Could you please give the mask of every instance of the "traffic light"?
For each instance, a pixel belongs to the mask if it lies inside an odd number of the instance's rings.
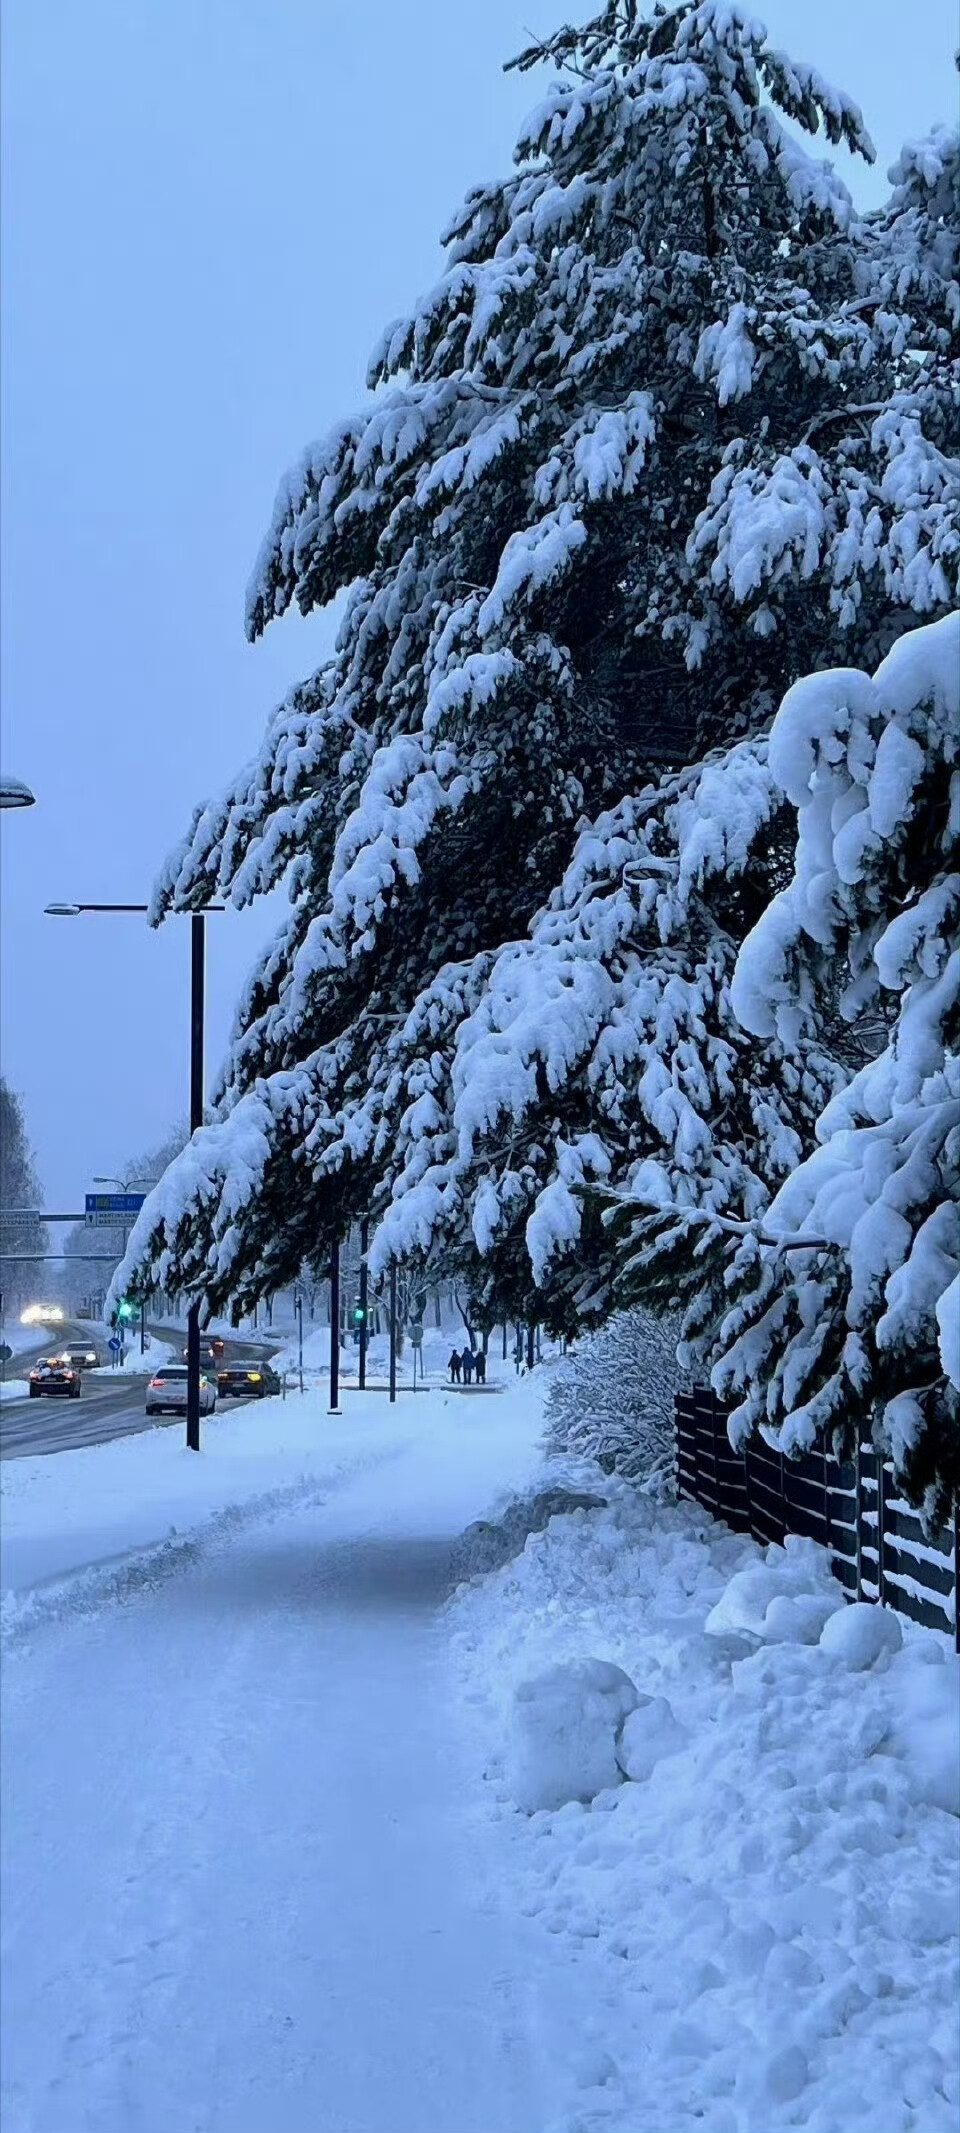
[[[130,1299],[124,1299],[119,1304],[114,1315],[114,1322],[122,1326],[128,1323],[134,1318],[137,1306]]]
[[[358,1304],[354,1307],[352,1316],[354,1325],[358,1327],[362,1327],[366,1318],[366,1311],[364,1307]]]

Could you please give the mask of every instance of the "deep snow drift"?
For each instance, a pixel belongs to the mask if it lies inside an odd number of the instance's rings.
[[[806,1544],[768,1555],[690,1506],[663,1504],[590,1468],[540,1460],[541,1376],[480,1402],[438,1390],[397,1402],[348,1394],[338,1420],[316,1393],[265,1402],[206,1424],[199,1460],[173,1429],[41,1460],[10,1462],[4,1482],[4,2133],[494,2133],[868,2133],[939,2133],[956,2125],[957,1817],[949,1812],[958,1666],[940,1638],[844,1604],[820,1553]],[[550,1516],[562,1487],[581,1492],[581,1508]],[[561,1806],[536,1809],[546,1775]]]

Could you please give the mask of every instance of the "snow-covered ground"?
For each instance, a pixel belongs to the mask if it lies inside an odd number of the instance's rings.
[[[937,1637],[907,1630],[901,1650],[856,1648],[815,1550],[764,1556],[690,1506],[660,1505],[590,1469],[540,1465],[541,1380],[534,1375],[485,1402],[438,1390],[396,1402],[347,1393],[338,1419],[314,1390],[208,1422],[199,1459],[170,1430],[6,1467],[4,1474],[4,2133],[387,2133],[769,2133],[799,2125],[815,2133],[935,2133],[956,2123],[957,1819],[941,1805],[957,1698],[957,1664]],[[609,1500],[528,1533],[532,1495],[557,1481]],[[516,1798],[573,1787],[585,1756],[605,1786],[593,1800],[527,1813]]]
[[[127,1336],[127,1344],[122,1362],[111,1361],[84,1372],[84,1377],[110,1377],[122,1373],[139,1376],[149,1373],[165,1364],[180,1360],[181,1345],[146,1334],[145,1345],[141,1350],[139,1330],[135,1330]],[[97,1337],[97,1344],[102,1352],[108,1352],[109,1330],[105,1329]]]
[[[43,1343],[45,1339],[56,1340],[63,1331],[55,1327],[34,1324],[24,1325],[18,1322],[5,1324],[2,1333],[2,1342],[12,1350],[13,1361],[22,1354],[35,1352]]]
[[[417,1351],[417,1380],[440,1384],[448,1381],[448,1362],[454,1347],[461,1354],[468,1341],[462,1328],[454,1330],[425,1326],[421,1351]],[[305,1383],[320,1385],[329,1381],[330,1326],[304,1328],[303,1365]],[[367,1346],[367,1382],[386,1380],[389,1370],[389,1336],[385,1333],[370,1335]],[[512,1355],[504,1362],[498,1334],[487,1359],[487,1383],[512,1383],[516,1376]],[[298,1373],[300,1349],[296,1330],[286,1335],[283,1345],[273,1357],[274,1367],[292,1374]],[[340,1371],[343,1379],[357,1377],[359,1360],[358,1347],[351,1339],[340,1351]],[[398,1383],[411,1386],[415,1353],[407,1336],[397,1367]]]
[[[821,2133],[954,2133],[958,2120],[958,1920],[960,1916],[960,1667],[946,1640],[876,1609],[842,1607],[822,1552],[804,1541],[765,1553],[690,1504],[658,1504],[625,1485],[571,1469],[570,1480],[608,1495],[609,1507],[556,1519],[502,1568],[462,1591],[449,1610],[464,1688],[491,1777],[487,1812],[507,1843],[521,1910],[567,1947],[594,2018],[575,2133],[770,2133],[793,2125]],[[517,1814],[516,1799],[570,1794],[570,1765],[596,1754],[602,1694],[594,1689],[589,1738],[575,1735],[585,1696],[558,1667],[586,1658],[614,1662],[645,1701],[623,1727],[620,1756],[636,1778],[552,1811]],[[475,1540],[474,1562],[499,1551],[497,1532]],[[616,1756],[614,1726],[607,1718],[607,1755]]]

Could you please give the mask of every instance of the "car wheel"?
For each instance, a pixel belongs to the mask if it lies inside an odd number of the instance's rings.
[[[39,1387],[29,1386],[29,1399],[40,1398],[40,1391]]]
[[[75,1391],[71,1392],[70,1397],[77,1400],[81,1399],[81,1389],[79,1386]]]

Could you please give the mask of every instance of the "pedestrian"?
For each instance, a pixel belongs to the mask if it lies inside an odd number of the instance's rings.
[[[486,1370],[486,1357],[481,1347],[477,1349],[473,1358],[476,1381],[479,1385],[485,1382]]]
[[[472,1379],[474,1359],[470,1346],[464,1348],[461,1359],[464,1384],[469,1385]]]
[[[459,1384],[461,1379],[461,1358],[458,1351],[454,1350],[450,1356],[448,1365],[451,1384]]]

